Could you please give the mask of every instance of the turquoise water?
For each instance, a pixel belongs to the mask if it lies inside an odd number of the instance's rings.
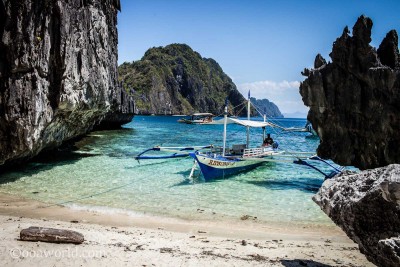
[[[51,204],[65,202],[67,206],[101,210],[111,212],[116,210],[139,214],[146,214],[176,218],[190,219],[237,220],[245,214],[257,217],[259,222],[292,222],[328,224],[329,220],[310,199],[323,182],[323,176],[311,169],[293,164],[279,163],[268,163],[251,171],[239,174],[228,179],[205,182],[200,176],[192,180],[187,179],[194,161],[189,158],[149,160],[137,161],[132,157],[145,149],[156,145],[173,146],[222,144],[222,125],[189,125],[177,123],[178,117],[148,116],[136,116],[133,122],[125,125],[123,130],[93,132],[78,143],[80,149],[74,152],[62,152],[44,159],[37,159],[22,169],[1,175],[0,191],[34,199]],[[314,151],[319,143],[318,138],[308,138],[309,133],[279,133],[272,129],[267,129],[283,150]],[[236,125],[228,125],[228,145],[246,142],[245,129]],[[307,121],[301,119],[279,119],[274,122],[287,127],[303,127]],[[262,144],[262,132],[258,129],[252,129],[252,142],[253,146]]]

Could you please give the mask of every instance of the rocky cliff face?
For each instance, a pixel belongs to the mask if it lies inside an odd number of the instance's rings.
[[[86,133],[108,113],[111,107],[115,108],[118,95],[117,66],[117,12],[120,7],[119,0],[73,0],[69,1],[53,0],[49,1],[35,0],[1,0],[0,5],[0,132],[0,165],[36,155],[44,149],[58,146],[64,141]]]
[[[358,243],[361,252],[364,253],[369,260],[378,266],[387,267],[391,267],[400,266],[400,165],[394,164],[386,167],[366,171],[356,174],[343,174],[333,179],[326,180],[319,191],[313,199],[330,218],[345,231],[348,236],[354,241]]]
[[[232,81],[223,71],[217,62],[212,59],[202,58],[199,53],[192,50],[189,46],[182,44],[173,44],[163,47],[152,48],[147,51],[142,59],[132,63],[125,63],[119,66],[119,70],[120,78],[124,85],[125,89],[134,91],[135,102],[138,114],[188,114],[194,112],[211,112],[215,114],[220,114],[227,96],[232,106],[236,106],[242,103],[244,99]]]
[[[398,147],[400,143],[400,68],[398,42],[398,37],[395,29],[389,32],[377,50],[369,44],[371,40],[372,20],[362,15],[357,21],[353,28],[352,37],[346,26],[342,35],[334,42],[331,54],[332,62],[328,63],[319,55],[315,58],[314,70],[304,69],[303,74],[308,78],[300,85],[300,92],[306,105],[310,107],[308,117],[321,140],[318,150],[318,155],[325,158],[329,158],[342,165],[353,165],[362,169],[378,167],[400,162],[400,151]]]
[[[265,113],[267,117],[282,118],[284,117],[277,106],[272,102],[271,102],[267,99],[258,99],[251,97],[251,103],[253,103],[257,108],[260,112]]]
[[[101,120],[101,121],[94,125],[94,130],[104,130],[117,129],[121,128],[121,125],[131,122],[134,116],[135,111],[134,100],[133,95],[132,97],[133,92],[126,91],[121,83],[119,83],[115,90],[116,90],[116,93],[111,104],[111,108],[107,113]]]

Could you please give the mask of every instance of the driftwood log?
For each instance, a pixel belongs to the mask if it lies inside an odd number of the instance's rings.
[[[20,240],[25,241],[38,241],[56,243],[68,243],[81,244],[84,240],[84,236],[80,233],[75,231],[60,229],[51,228],[37,227],[29,227],[29,228],[21,230],[20,235]]]

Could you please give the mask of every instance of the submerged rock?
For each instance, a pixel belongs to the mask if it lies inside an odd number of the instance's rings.
[[[0,4],[0,148],[0,166],[34,156],[44,149],[55,148],[65,141],[86,133],[109,113],[122,109],[118,103],[121,94],[118,90],[117,69],[117,13],[120,6],[119,0],[95,0],[89,1],[73,0],[69,1],[3,0]]]
[[[321,141],[317,151],[319,156],[331,159],[340,164],[357,166],[361,169],[373,168],[400,162],[400,151],[398,147],[400,143],[400,79],[398,37],[395,30],[390,31],[382,42],[378,50],[369,45],[371,41],[372,20],[364,16],[360,16],[353,28],[353,35],[349,35],[347,26],[340,37],[334,42],[331,54],[332,62],[327,63],[319,54],[314,63],[314,69],[306,69],[301,73],[307,77],[300,87],[300,91],[304,103],[310,108],[308,119],[312,124],[319,136]]]
[[[359,245],[360,251],[365,254],[368,260],[379,266],[391,267],[400,266],[400,165],[394,164],[386,167],[369,170],[356,174],[343,174],[331,179],[325,181],[319,191],[313,198],[313,199],[330,218],[345,231],[348,236]]]

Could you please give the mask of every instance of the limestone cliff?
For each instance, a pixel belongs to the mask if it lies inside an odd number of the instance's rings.
[[[308,118],[321,139],[317,154],[325,158],[329,158],[342,165],[353,165],[362,169],[378,167],[400,162],[400,134],[400,78],[398,37],[395,29],[389,32],[377,50],[369,44],[371,40],[372,20],[364,16],[360,16],[353,28],[351,36],[346,26],[342,35],[334,42],[331,54],[332,62],[327,63],[319,54],[315,60],[314,69],[305,69],[302,74],[308,77],[300,86],[300,92],[306,105],[310,107]]]
[[[202,58],[200,54],[192,50],[188,45],[182,44],[174,44],[163,47],[150,48],[145,54],[141,60],[130,63],[125,63],[119,66],[119,74],[126,90],[133,90],[134,94],[137,113],[144,114],[187,114],[193,112],[211,112],[217,114],[222,113],[222,107],[227,96],[232,106],[236,106],[242,103],[244,99],[232,81],[223,71],[219,65],[215,60],[207,58]]]
[[[119,0],[72,0],[68,1],[54,0],[47,1],[37,0],[1,0],[0,5],[0,160],[0,166],[5,164],[34,156],[44,149],[56,147],[64,141],[86,133],[108,113],[112,108],[117,109],[119,96],[117,74],[117,13],[120,6]]]
[[[277,106],[272,102],[267,99],[258,99],[251,97],[251,104],[252,102],[263,115],[265,113],[267,117],[282,118],[284,117]]]

